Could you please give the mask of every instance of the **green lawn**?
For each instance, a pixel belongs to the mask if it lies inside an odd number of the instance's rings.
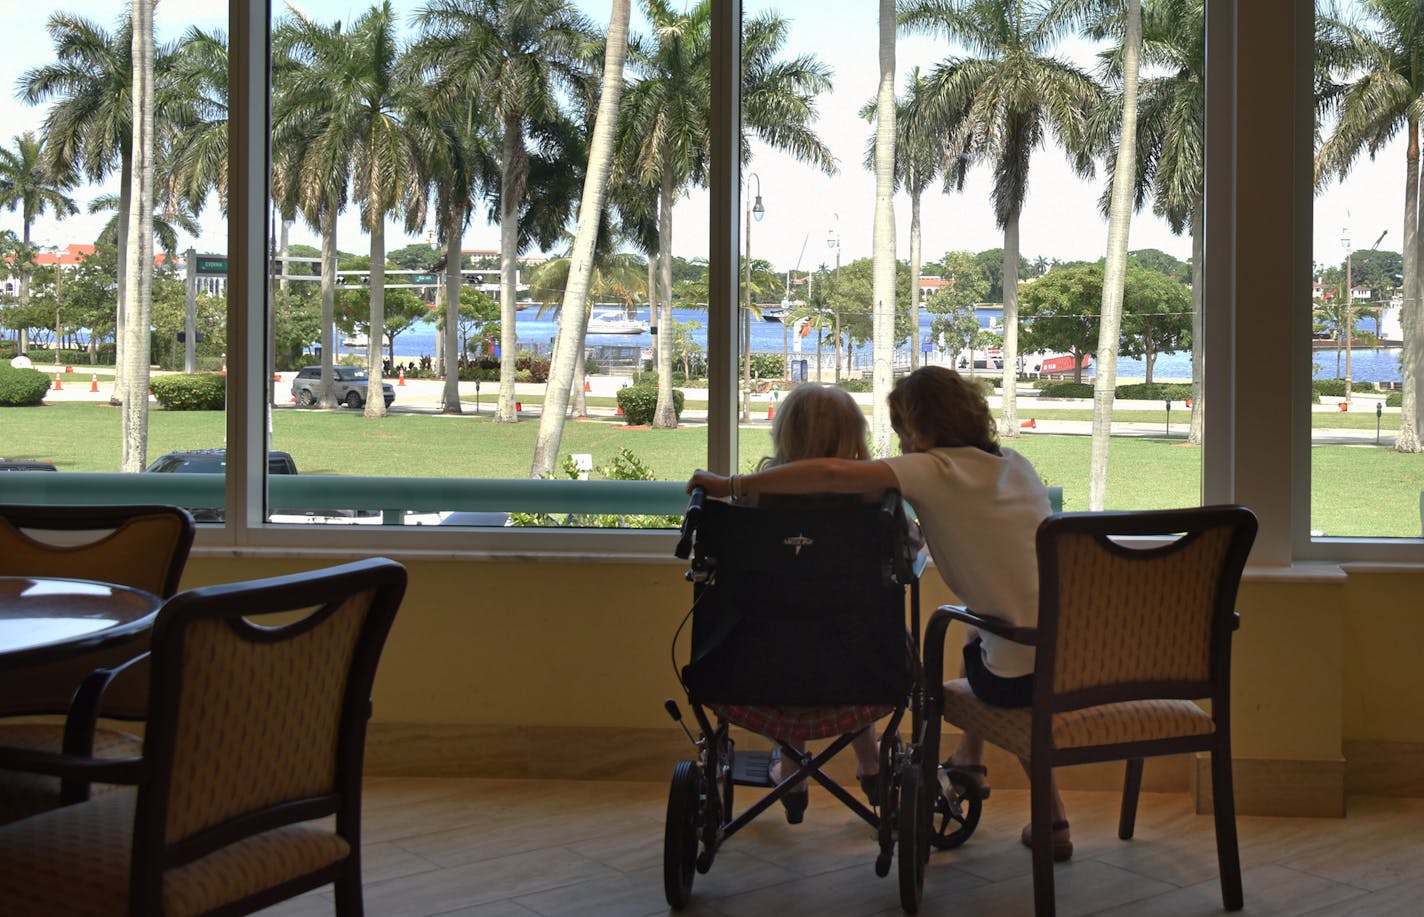
[[[538,420],[496,425],[487,413],[452,417],[420,414],[394,414],[379,422],[368,421],[357,411],[277,410],[273,416],[273,448],[290,452],[303,473],[452,477],[525,477]],[[1420,534],[1419,500],[1424,484],[1424,457],[1403,455],[1368,445],[1325,445],[1312,448],[1312,472],[1315,483],[1311,527],[1331,535],[1416,537]],[[0,408],[0,456],[47,458],[63,471],[114,471],[118,465],[119,409],[100,404],[64,403],[33,408]],[[1109,462],[1109,509],[1150,508],[1190,505],[1200,502],[1201,449],[1185,445],[1180,438],[1124,437],[1114,440]],[[591,453],[596,468],[608,464],[620,448],[628,448],[649,466],[659,480],[680,480],[705,463],[706,428],[698,425],[671,431],[634,429],[602,420],[568,423],[560,453]],[[1030,435],[1012,443],[1032,461],[1046,483],[1063,487],[1065,510],[1084,509],[1090,439],[1086,436]],[[224,418],[221,413],[153,411],[150,417],[149,460],[168,451],[224,445]],[[741,431],[740,447],[744,471],[769,450],[769,431],[764,425]],[[1316,414],[1314,420],[1365,420],[1362,415]]]

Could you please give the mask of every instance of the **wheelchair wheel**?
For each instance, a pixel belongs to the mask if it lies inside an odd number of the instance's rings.
[[[682,759],[675,767],[669,794],[665,828],[664,851],[664,880],[666,900],[672,909],[681,909],[688,903],[693,883],[698,847],[698,830],[702,797],[701,775],[696,762]]]
[[[944,850],[956,848],[968,840],[976,828],[982,811],[982,800],[972,792],[973,787],[959,774],[941,767],[939,771],[939,786],[934,798],[933,815],[934,826],[928,838],[937,849]]]
[[[901,766],[899,774],[899,806],[897,812],[897,852],[899,885],[902,908],[907,915],[917,913],[921,902],[926,863],[928,859],[931,824],[929,801],[925,792],[930,789],[922,785],[922,773],[919,765],[908,761]]]

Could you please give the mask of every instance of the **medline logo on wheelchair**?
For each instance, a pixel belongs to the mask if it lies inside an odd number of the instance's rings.
[[[810,546],[814,544],[814,539],[807,537],[802,534],[797,535],[783,540],[783,544],[790,546],[794,546],[795,549],[794,554],[798,556],[802,548]]]

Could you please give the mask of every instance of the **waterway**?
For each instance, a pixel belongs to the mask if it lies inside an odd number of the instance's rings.
[[[1356,349],[1352,350],[1351,375],[1353,380],[1363,382],[1400,382],[1399,349]],[[398,335],[394,347],[397,361],[433,355],[436,335],[433,324],[420,324]],[[517,337],[521,343],[547,349],[557,333],[557,318],[539,319],[531,310],[517,314]],[[783,351],[783,326],[780,322],[752,321],[752,349],[754,353],[770,353],[780,355]],[[1190,352],[1160,354],[1154,361],[1154,379],[1190,379]],[[647,333],[639,335],[589,335],[588,345],[635,345],[647,349],[653,347],[653,335]],[[1337,378],[1336,353],[1333,349],[1314,351],[1314,379]],[[705,310],[674,309],[674,318],[680,322],[696,322],[701,326],[692,332],[692,337],[706,350],[706,316]],[[816,355],[816,334],[814,330],[800,341],[801,349],[797,350],[794,335],[790,337],[792,359],[806,359],[814,370]],[[1141,378],[1145,376],[1144,361],[1120,357],[1117,370],[1120,378]],[[979,310],[978,315],[982,327],[997,325],[1001,317],[999,310]],[[925,310],[920,311],[920,342],[929,341],[932,315]],[[822,364],[828,371],[834,364],[834,349],[829,336],[823,341]],[[870,354],[868,346],[856,351],[857,360],[868,369]],[[1344,357],[1342,352],[1340,363],[1343,376]]]

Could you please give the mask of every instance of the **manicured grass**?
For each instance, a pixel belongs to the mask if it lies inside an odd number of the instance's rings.
[[[273,415],[273,448],[291,452],[302,473],[450,477],[526,477],[538,419],[512,424],[493,424],[488,403],[480,415],[395,414],[373,423],[355,411],[276,410]],[[1313,502],[1311,528],[1338,536],[1419,537],[1419,497],[1424,485],[1424,457],[1402,455],[1370,445],[1323,445],[1312,448]],[[32,408],[0,408],[0,456],[47,458],[63,471],[114,471],[119,461],[120,409],[92,403],[64,403]],[[1108,497],[1109,509],[1158,508],[1199,504],[1202,451],[1177,437],[1115,438],[1110,455]],[[567,424],[560,453],[591,453],[596,468],[609,464],[620,448],[628,448],[662,480],[682,480],[706,462],[706,428],[701,425],[660,432],[603,421],[581,421]],[[1030,435],[1008,443],[1030,459],[1048,484],[1063,487],[1065,510],[1085,510],[1090,437]],[[225,441],[222,413],[154,411],[150,415],[149,459],[173,450],[220,447]],[[743,429],[740,438],[741,468],[746,471],[771,447],[767,426]],[[1350,415],[1316,414],[1312,420],[1355,418]]]

